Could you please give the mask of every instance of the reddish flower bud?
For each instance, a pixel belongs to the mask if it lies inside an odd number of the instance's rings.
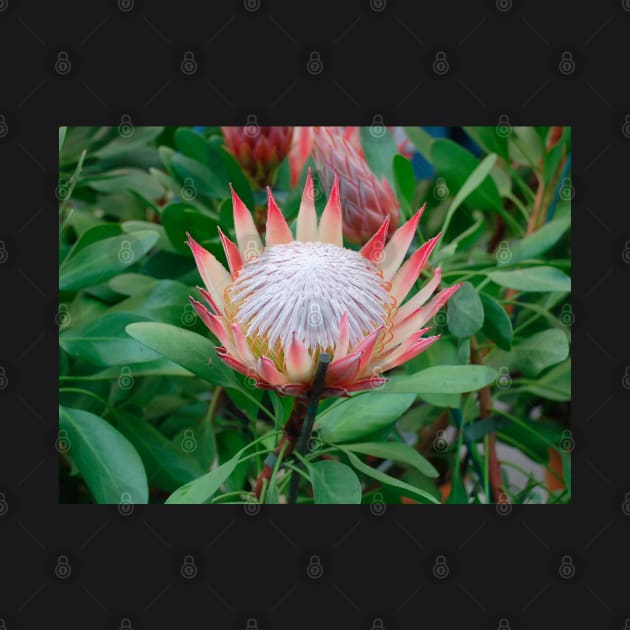
[[[349,134],[339,127],[317,127],[315,131],[314,157],[322,184],[325,189],[330,189],[336,173],[339,177],[340,196],[342,200],[343,230],[345,237],[351,242],[358,244],[365,244],[378,229],[386,218],[389,217],[389,233],[393,232],[398,226],[400,218],[400,208],[393,190],[384,176],[379,180],[371,170],[362,154],[348,138]]]
[[[253,124],[242,127],[221,127],[227,148],[251,179],[256,186],[262,188],[273,183],[278,167],[287,155],[291,146],[294,128],[289,126],[260,127]]]

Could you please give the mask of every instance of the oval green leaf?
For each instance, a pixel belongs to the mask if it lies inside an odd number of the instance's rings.
[[[450,299],[447,306],[447,323],[450,331],[455,337],[466,338],[472,336],[481,328],[484,322],[484,309],[482,303],[475,287],[470,282],[465,282],[455,294]]]
[[[91,492],[96,502],[100,504],[118,504],[127,500],[135,504],[148,503],[148,485],[145,470],[141,459],[134,447],[121,433],[101,417],[83,410],[59,406],[59,423],[60,431],[65,431],[69,442],[68,457],[77,468]]]
[[[87,246],[107,238],[118,236],[122,233],[122,229],[120,225],[116,223],[105,223],[98,224],[82,232],[79,237],[70,250],[64,262],[64,264],[72,257],[78,253]]]
[[[192,258],[192,252],[186,243],[188,231],[202,246],[208,248],[211,242],[217,235],[217,222],[213,219],[185,202],[173,202],[164,207],[161,216],[163,226],[170,241],[177,252],[186,256]]]
[[[79,328],[72,328],[59,335],[59,344],[69,355],[83,360],[97,366],[104,367],[124,365],[147,362],[160,358],[160,355],[150,349],[145,345],[128,336],[125,329],[127,325],[138,321],[143,318],[136,314],[125,312],[111,312]]]
[[[488,277],[497,284],[504,287],[521,291],[544,292],[571,292],[571,278],[559,269],[546,266],[541,266],[522,269],[501,271],[493,271],[488,273]]]
[[[511,320],[501,305],[491,297],[486,294],[481,294],[480,298],[484,309],[484,321],[482,330],[499,348],[508,351],[512,348],[513,330]]]
[[[239,389],[240,385],[232,372],[217,356],[214,344],[208,339],[196,333],[168,324],[149,322],[142,322],[129,324],[126,328],[128,334],[156,352],[162,355],[212,384]]]
[[[182,186],[192,186],[197,193],[207,198],[218,198],[222,199],[228,197],[230,193],[227,180],[217,175],[216,169],[211,169],[194,159],[189,158],[181,154],[176,154],[171,160],[170,165]]]
[[[159,239],[159,232],[151,230],[147,230],[103,239],[89,245],[67,260],[61,265],[59,273],[59,290],[77,290],[104,282],[121,272],[144,257]]]
[[[353,470],[344,464],[333,460],[324,460],[308,466],[313,490],[314,504],[360,504],[362,495],[361,483]]]
[[[410,375],[395,376],[378,391],[389,393],[411,393],[456,394],[476,391],[494,382],[498,376],[496,370],[486,366],[473,365],[451,366],[430,367]]]
[[[402,155],[396,154],[393,160],[393,169],[396,186],[397,195],[401,205],[407,212],[411,211],[415,193],[416,181],[411,161]]]
[[[178,448],[176,444],[163,435],[160,431],[143,419],[128,415],[120,416],[118,428],[136,448],[145,465],[149,483],[167,492],[173,492],[183,484],[187,483],[203,475],[204,471],[197,460],[191,455]]]
[[[536,381],[524,387],[523,390],[540,397],[560,402],[567,402],[571,400],[571,360],[569,359],[552,368],[544,374],[538,377]]]
[[[415,394],[406,393],[393,395],[385,395],[380,391],[365,393],[338,401],[329,407],[318,416],[316,426],[322,439],[328,442],[341,443],[356,441],[393,425],[397,420],[411,405],[415,399]]]
[[[481,209],[502,211],[503,207],[499,193],[493,179],[489,175],[496,160],[496,155],[492,154],[485,157],[481,162],[469,151],[452,140],[438,139],[431,144],[431,160],[439,176],[444,178],[451,193],[456,194],[452,205],[457,206],[467,198],[470,206]]]
[[[514,349],[517,359],[517,364],[526,376],[533,377],[546,368],[565,360],[569,353],[569,346],[567,335],[560,329],[552,328],[535,334],[518,344]]]
[[[510,265],[527,259],[532,259],[544,253],[557,243],[569,227],[571,223],[570,218],[559,218],[548,223],[532,234],[516,242],[511,248],[511,254]]]

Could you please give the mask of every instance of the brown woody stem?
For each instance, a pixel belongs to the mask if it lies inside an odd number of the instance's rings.
[[[302,397],[295,397],[293,408],[283,430],[283,434],[271,456],[266,459],[262,469],[256,481],[254,489],[254,495],[259,501],[263,489],[264,481],[271,478],[276,458],[280,455],[284,447],[284,456],[290,455],[294,450],[301,432],[306,415],[307,405],[307,400]]]
[[[262,470],[257,479],[254,490],[255,497],[259,501],[265,485],[271,478],[276,460],[280,454],[286,456],[291,454],[295,451],[302,455],[306,452],[308,441],[312,431],[319,401],[323,390],[326,373],[330,359],[330,354],[322,353],[319,358],[318,368],[311,387],[306,396],[295,397],[291,414],[283,430],[283,434],[274,452],[267,457]],[[294,474],[291,480],[289,495],[289,503],[296,503],[299,478]]]

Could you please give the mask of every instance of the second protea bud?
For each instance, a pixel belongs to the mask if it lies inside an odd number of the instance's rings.
[[[261,188],[273,184],[278,167],[287,155],[291,146],[294,127],[288,126],[260,127],[256,124],[249,124],[243,127],[221,127],[227,148],[236,159],[255,185]]]
[[[323,187],[327,190],[331,188],[336,174],[338,175],[343,215],[343,231],[347,240],[356,244],[365,244],[388,216],[389,218],[389,232],[392,233],[398,226],[400,218],[400,209],[394,192],[384,176],[379,180],[371,170],[364,157],[348,139],[342,127],[317,127],[315,132],[314,157]]]

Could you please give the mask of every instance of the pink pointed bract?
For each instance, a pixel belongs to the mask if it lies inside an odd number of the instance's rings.
[[[386,382],[383,373],[408,361],[436,342],[439,336],[423,336],[430,329],[425,326],[460,286],[446,288],[430,298],[441,282],[441,272],[437,267],[432,278],[414,295],[407,299],[438,240],[439,235],[428,241],[404,261],[422,212],[422,208],[385,243],[390,218],[389,214],[360,252],[343,247],[342,228],[343,194],[339,179],[335,179],[322,215],[318,220],[313,201],[313,182],[309,171],[298,214],[295,239],[270,190],[268,194],[268,220],[264,246],[249,212],[237,195],[232,191],[236,244],[219,232],[229,265],[229,271],[189,236],[187,240],[206,288],[199,289],[209,307],[191,298],[193,307],[221,345],[217,350],[218,356],[231,368],[253,379],[258,387],[275,390],[284,395],[305,395],[311,387],[320,354],[325,351],[332,356],[326,377],[324,396],[340,396],[377,387]]]
[[[322,184],[327,191],[331,188],[335,176],[339,177],[340,194],[342,199],[343,223],[343,231],[348,241],[357,244],[365,244],[388,216],[390,220],[389,227],[390,234],[397,228],[400,220],[400,208],[393,190],[384,176],[380,179],[372,172],[364,157],[353,128],[344,129],[340,127],[315,127],[314,132],[315,139],[313,153]]]
[[[261,188],[272,184],[278,167],[285,158],[291,148],[294,128],[289,126],[260,127],[256,125],[248,125],[243,127],[234,126],[221,128],[223,133],[227,148],[255,184]]]

